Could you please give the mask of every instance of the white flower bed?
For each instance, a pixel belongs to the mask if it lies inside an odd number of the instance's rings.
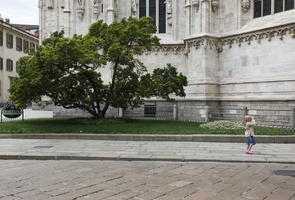
[[[222,120],[218,120],[220,121],[216,121],[210,122],[200,125],[201,128],[212,129],[242,129],[244,128],[243,125],[230,121]]]

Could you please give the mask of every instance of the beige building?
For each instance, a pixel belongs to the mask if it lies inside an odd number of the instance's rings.
[[[187,95],[185,99],[179,98],[176,103],[167,103],[158,98],[150,99],[144,107],[134,110],[126,110],[122,115],[140,117],[146,115],[151,115],[158,118],[176,118],[186,120],[198,120],[225,119],[240,120],[247,106],[249,114],[254,115],[259,123],[274,123],[284,125],[295,124],[295,118],[291,111],[295,105],[295,17],[294,0],[39,0],[40,16],[40,35],[41,41],[53,32],[63,30],[68,38],[74,34],[85,34],[92,23],[100,19],[108,23],[130,16],[135,17],[150,16],[154,18],[154,23],[158,28],[157,36],[161,38],[162,47],[156,47],[139,58],[151,69],[163,66],[167,63],[171,63],[188,77],[189,84],[186,90]],[[110,77],[111,72],[104,72],[103,76]]]
[[[9,94],[8,90],[10,86],[12,79],[17,76],[18,67],[17,66],[17,62],[19,58],[26,55],[25,51],[29,48],[36,47],[39,41],[35,36],[27,32],[17,28],[8,23],[9,21],[4,22],[3,20],[0,20],[0,103],[6,103],[9,99]]]

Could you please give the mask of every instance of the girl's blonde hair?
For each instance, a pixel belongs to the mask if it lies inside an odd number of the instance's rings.
[[[252,117],[247,115],[244,117],[244,124],[248,123],[246,122],[251,122],[252,121]]]

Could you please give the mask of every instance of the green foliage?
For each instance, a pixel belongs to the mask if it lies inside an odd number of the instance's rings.
[[[163,68],[158,68],[153,71],[153,74],[146,74],[143,78],[142,84],[141,87],[143,91],[144,91],[151,96],[155,95],[167,100],[175,100],[169,96],[172,94],[176,95],[174,96],[179,96],[184,97],[185,95],[184,87],[182,86],[187,86],[187,79],[182,73],[178,74],[177,69],[170,64],[167,64],[167,67]]]
[[[89,133],[120,134],[194,134],[215,134],[238,135],[244,135],[244,129],[215,129],[201,128],[204,123],[182,121],[166,120],[131,119],[105,119],[69,118],[56,118],[52,119],[36,119],[21,121],[15,121],[0,123],[0,133],[66,133]],[[255,135],[295,135],[295,130],[288,130],[260,127],[255,127]]]
[[[84,36],[76,35],[72,38],[63,38],[63,32],[56,32],[51,37],[44,40],[42,44],[34,51],[30,51],[28,56],[22,57],[19,62],[20,69],[19,76],[12,85],[10,89],[11,98],[18,106],[23,107],[28,103],[32,101],[41,103],[43,95],[49,97],[54,104],[66,108],[78,108],[88,112],[96,118],[103,118],[109,106],[126,108],[130,106],[136,107],[143,103],[143,98],[148,98],[152,96],[158,96],[168,100],[173,100],[169,95],[185,96],[184,88],[187,84],[186,76],[177,73],[176,68],[169,64],[168,66],[162,69],[155,69],[152,75],[148,73],[146,67],[135,57],[142,54],[144,50],[150,50],[152,46],[159,45],[159,39],[152,34],[156,32],[156,28],[150,23],[152,18],[141,18],[139,19],[129,18],[108,25],[101,21],[92,24],[87,35]],[[110,68],[106,71],[112,72],[111,82],[107,82],[103,81],[100,71],[103,68]]]
[[[206,123],[201,125],[200,127],[202,128],[213,129],[243,129],[244,127],[240,124],[230,121],[224,120],[218,120],[220,121],[215,121]]]

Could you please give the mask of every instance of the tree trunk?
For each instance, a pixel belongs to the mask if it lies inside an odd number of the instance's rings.
[[[101,111],[102,112],[98,113],[98,119],[104,119],[105,117],[105,112]]]

